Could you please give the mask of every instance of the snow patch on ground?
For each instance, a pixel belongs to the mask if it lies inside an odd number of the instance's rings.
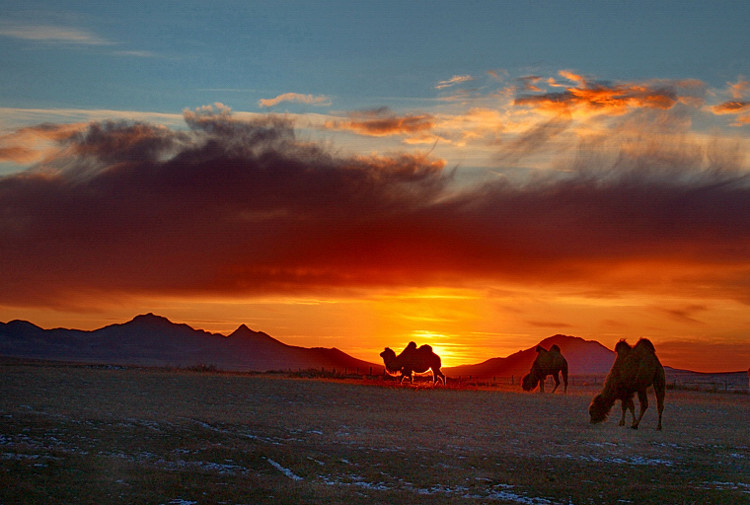
[[[717,481],[710,482],[704,482],[703,485],[699,486],[700,489],[728,490],[736,491],[740,491],[744,494],[750,495],[750,484],[746,483],[741,483]]]
[[[399,489],[426,496],[435,496],[442,495],[448,497],[454,497],[485,500],[495,500],[516,503],[523,505],[575,505],[571,502],[557,502],[547,498],[537,497],[532,497],[513,491],[514,486],[506,484],[498,484],[484,489],[459,485],[453,486],[436,484],[428,488],[415,486],[407,482],[400,486],[381,481],[375,482],[369,482],[359,475],[351,474],[344,477],[344,480],[338,480],[330,476],[318,476],[319,480],[329,486],[350,486],[375,491],[393,491]]]
[[[609,464],[640,466],[663,466],[670,467],[675,464],[673,461],[659,458],[651,458],[640,456],[626,456],[620,457],[612,456],[602,457],[591,455],[581,455],[562,454],[558,455],[549,455],[550,458],[567,459],[589,462]]]
[[[287,477],[293,480],[298,481],[303,480],[302,477],[295,474],[289,469],[284,467],[275,461],[269,458],[265,458],[269,463],[272,466],[278,470]]]

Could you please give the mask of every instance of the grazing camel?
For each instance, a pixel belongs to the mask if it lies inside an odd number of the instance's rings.
[[[416,342],[410,342],[404,350],[397,356],[393,350],[387,347],[380,354],[384,361],[386,371],[391,375],[401,375],[401,381],[408,377],[413,383],[413,373],[424,373],[431,369],[433,377],[433,383],[437,383],[438,377],[445,384],[446,380],[445,376],[441,371],[441,360],[439,356],[433,352],[432,346],[425,344],[417,348]]]
[[[593,399],[589,407],[590,420],[592,424],[599,423],[605,420],[616,400],[621,400],[623,413],[620,425],[624,425],[626,411],[631,410],[633,417],[631,428],[637,429],[648,407],[647,388],[653,385],[657,403],[658,419],[657,430],[662,430],[662,418],[666,385],[664,369],[656,356],[653,344],[648,339],[640,339],[633,348],[623,340],[619,342],[615,348],[617,355],[616,359],[606,379],[602,392]],[[638,394],[640,409],[639,416],[635,418],[633,398],[634,393]]]
[[[530,372],[522,378],[522,387],[524,391],[530,391],[534,389],[539,385],[541,394],[544,392],[544,383],[547,375],[552,375],[555,381],[555,385],[552,391],[553,394],[560,384],[559,374],[561,371],[564,383],[564,392],[567,392],[568,378],[568,365],[566,359],[562,356],[559,346],[553,344],[549,351],[538,345],[536,349],[538,354],[532,365]]]

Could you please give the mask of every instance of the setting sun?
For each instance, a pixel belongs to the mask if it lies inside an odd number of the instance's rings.
[[[750,330],[750,1],[543,1],[349,0],[117,1],[2,0],[0,14],[0,503],[204,504],[283,503],[367,505],[514,503],[568,505],[749,503],[750,481],[748,439]]]
[[[196,16],[194,10],[162,5],[146,18],[137,9],[125,14],[106,2],[83,8],[42,1],[49,9],[7,8],[0,26],[0,53],[5,56],[0,118],[0,320],[25,319],[50,328],[65,326],[91,330],[151,312],[226,336],[243,324],[294,346],[336,348],[366,362],[380,363],[379,352],[415,341],[436,348],[447,366],[475,363],[528,348],[550,335],[566,334],[598,341],[611,348],[622,338],[651,338],[669,366],[709,371],[746,369],[750,361],[750,324],[747,288],[750,272],[750,113],[750,67],[744,49],[746,9],[736,4],[718,25],[713,11],[685,19],[688,9],[649,11],[649,29],[632,30],[638,8],[611,5],[572,10],[566,6],[483,2],[445,17],[426,14],[421,4],[320,9],[301,3],[291,10],[267,8],[261,17],[250,4],[225,17],[220,5]],[[584,44],[588,31],[568,33],[568,17],[600,34]],[[711,39],[695,38],[694,19],[700,19]]]

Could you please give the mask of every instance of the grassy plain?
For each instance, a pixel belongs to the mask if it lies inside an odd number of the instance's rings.
[[[394,386],[381,381],[345,382],[264,376],[139,369],[121,369],[0,363],[0,505],[23,503],[118,504],[236,504],[293,503],[389,504],[482,503],[547,505],[620,504],[750,504],[750,395],[668,390],[663,431],[657,431],[654,401],[638,431],[617,426],[618,411],[604,425],[589,425],[586,409],[593,393],[570,388],[567,394],[522,393],[518,390]]]

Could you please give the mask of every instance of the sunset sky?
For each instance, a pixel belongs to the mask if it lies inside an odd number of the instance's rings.
[[[419,2],[202,2],[73,2],[4,0],[0,26],[0,321],[27,319],[43,327],[99,328],[149,311],[198,328],[228,334],[243,323],[292,345],[334,347],[374,363],[383,347],[430,343],[449,367],[512,354],[558,332],[596,340],[612,349],[619,339],[651,338],[664,365],[709,372],[748,369],[750,358],[750,2]]]

